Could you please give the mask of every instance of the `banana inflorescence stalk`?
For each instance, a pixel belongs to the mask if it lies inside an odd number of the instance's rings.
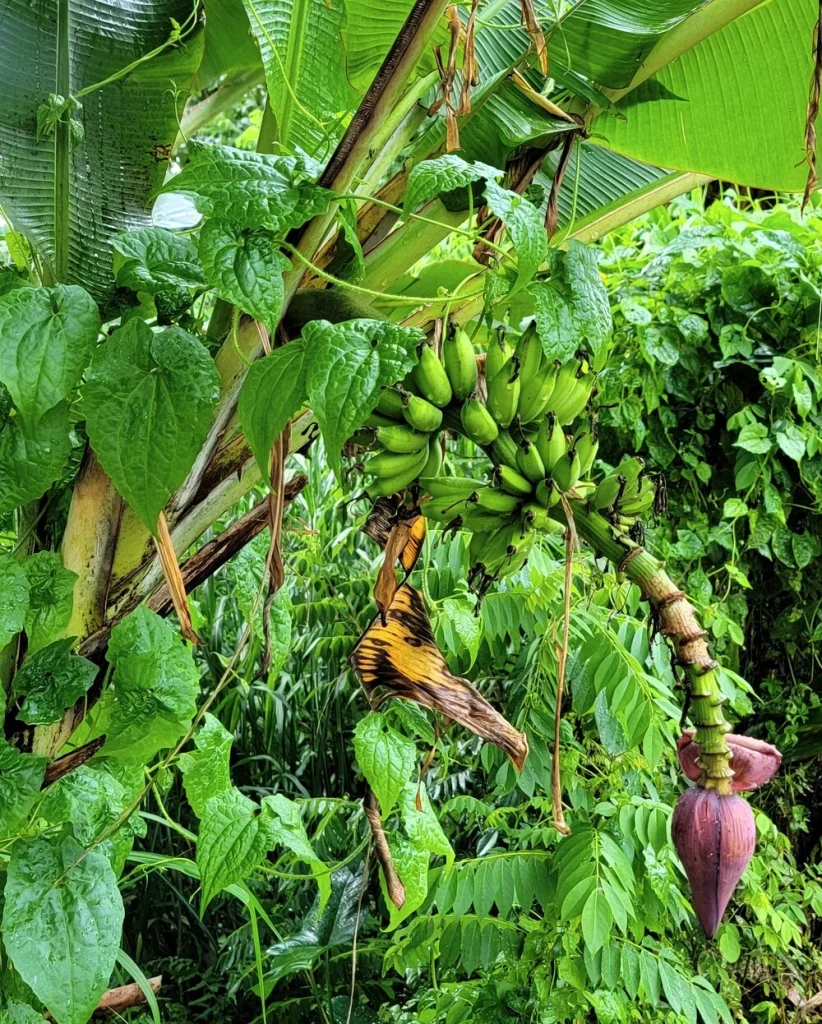
[[[373,498],[407,491],[424,516],[448,529],[469,531],[470,585],[481,597],[494,582],[522,568],[540,532],[564,531],[568,526],[635,585],[652,607],[661,633],[669,639],[685,676],[695,730],[680,740],[679,752],[684,774],[698,785],[682,794],[672,822],[674,842],[691,884],[695,910],[707,935],[713,935],[754,849],[755,829],[751,807],[736,793],[765,783],[777,769],[781,755],[773,747],[730,734],[716,668],[692,605],[666,574],[663,565],[642,547],[642,516],[654,507],[656,489],[640,458],[628,456],[596,482],[590,479],[597,457],[596,376],[584,351],[561,363],[548,357],[533,325],[525,328],[514,345],[501,328],[491,337],[484,359],[485,387],[481,390],[474,345],[463,330],[449,323],[440,355],[429,345],[422,346],[415,369],[405,380],[383,391],[375,413],[355,441],[377,451],[364,465],[371,478],[367,491]],[[461,433],[485,451],[493,465],[485,479],[448,475],[440,434],[442,430]],[[734,784],[738,769],[744,778]]]

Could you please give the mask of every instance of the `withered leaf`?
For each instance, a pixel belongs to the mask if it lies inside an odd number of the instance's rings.
[[[453,719],[483,738],[499,746],[521,772],[528,751],[526,736],[512,726],[479,692],[469,681],[450,672],[436,643],[421,594],[405,582],[399,588],[383,620],[379,614],[359,640],[350,657],[350,662],[365,690],[373,707],[378,707],[386,698],[393,697],[412,701]]]

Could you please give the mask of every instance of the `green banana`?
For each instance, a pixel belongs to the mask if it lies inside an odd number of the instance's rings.
[[[520,371],[522,378],[530,378],[538,374],[544,362],[544,356],[541,342],[536,333],[535,327],[531,323],[522,334],[515,348],[515,353],[520,363]]]
[[[499,427],[508,427],[516,415],[520,391],[519,360],[515,354],[506,364],[501,371],[487,381],[487,409]]]
[[[579,479],[580,471],[580,460],[578,452],[575,448],[571,448],[555,464],[552,471],[552,477],[558,489],[564,492],[573,488]]]
[[[494,340],[490,342],[486,353],[485,374],[486,381],[490,381],[513,356],[515,349],[510,343],[506,341],[504,331],[500,330]]]
[[[529,504],[524,506],[523,511],[523,521],[533,528],[544,532],[562,534],[565,532],[565,527],[560,523],[552,518],[544,507],[534,504]]]
[[[443,497],[424,502],[420,506],[420,510],[423,515],[438,522],[449,522],[458,516],[464,517],[473,504],[467,499],[455,499],[448,497]]]
[[[496,575],[503,568],[506,563],[516,556],[520,539],[521,527],[519,522],[512,522],[499,526],[495,531],[485,534],[477,534],[473,536],[469,546],[469,559],[473,565],[481,565],[488,576]]]
[[[507,430],[500,430],[497,437],[490,445],[490,450],[491,456],[495,464],[500,465],[502,464],[510,466],[513,470],[517,468],[517,460],[518,446]]]
[[[483,510],[497,514],[509,514],[515,511],[521,503],[522,497],[502,490],[498,488],[486,485],[476,490],[476,504]]]
[[[476,390],[478,379],[476,356],[473,344],[467,332],[456,326],[453,322],[449,322],[442,348],[442,358],[455,400],[462,401]]]
[[[482,403],[478,397],[474,396],[467,399],[461,407],[460,417],[463,430],[467,437],[475,443],[481,446],[489,445],[497,438],[499,431],[497,424],[486,406]]]
[[[547,474],[543,461],[535,444],[526,439],[520,446],[517,455],[518,470],[533,484],[543,480]]]
[[[497,529],[509,520],[511,516],[485,510],[477,505],[473,505],[461,513],[464,527],[468,530],[478,533],[487,533]]]
[[[419,390],[421,395],[435,406],[442,408],[450,403],[452,396],[452,388],[445,368],[431,345],[424,344],[421,349],[418,363],[413,369],[412,373],[414,382]]]
[[[374,410],[369,416],[365,422],[366,427],[376,428],[386,426],[396,426],[399,422],[394,418],[390,417]]]
[[[585,432],[578,436],[575,442],[575,446],[580,456],[580,475],[584,476],[590,471],[596,456],[598,450],[599,444],[595,429],[592,424],[591,430]]]
[[[545,508],[551,507],[560,501],[560,491],[555,487],[549,478],[538,483],[535,492],[535,496],[538,503]]]
[[[612,473],[604,478],[597,487],[592,500],[593,507],[599,510],[610,508],[617,500],[623,488],[626,479],[618,473]]]
[[[546,361],[537,373],[530,378],[521,372],[521,386],[518,407],[518,417],[523,424],[535,423],[547,409],[556,384],[559,368],[557,363],[550,363]]]
[[[530,496],[533,490],[533,486],[531,482],[516,470],[512,469],[507,466],[503,465],[498,467],[496,471],[501,487],[510,494],[521,498]]]
[[[376,437],[380,444],[389,452],[402,453],[419,452],[429,442],[429,435],[415,430],[406,424],[395,423],[390,426],[381,426],[376,429]]]
[[[388,451],[383,451],[370,457],[365,463],[365,468],[367,472],[377,477],[398,476],[419,463],[421,469],[428,457],[427,448],[421,452],[401,453],[396,453]]]
[[[534,541],[535,531],[528,527],[524,527],[519,521],[501,527],[489,535],[479,535],[486,540],[480,547],[478,560],[483,566],[485,575],[499,579],[518,570],[526,560]]]
[[[376,412],[395,421],[401,421],[403,418],[403,395],[394,388],[384,388],[381,392],[376,408]]]
[[[639,515],[649,510],[653,505],[656,489],[652,480],[647,476],[642,478],[641,485],[637,495],[627,500],[620,501],[618,505],[618,510],[621,514],[628,515]]]
[[[367,470],[375,475],[375,480],[365,489],[372,498],[391,495],[403,490],[419,475],[428,457],[427,448],[420,453],[400,454],[384,452],[372,458],[366,465]],[[375,460],[382,460],[378,463],[379,469],[375,471],[373,464]]]
[[[588,376],[577,380],[574,387],[564,402],[556,408],[555,412],[561,424],[570,424],[584,411],[591,397],[595,382],[594,376],[590,373]]]
[[[637,484],[641,473],[644,469],[644,461],[636,456],[633,457],[624,457],[615,471],[626,479],[626,489],[631,485]]]
[[[420,485],[424,492],[435,498],[442,498],[462,499],[466,498],[479,489],[487,488],[488,484],[484,481],[462,477],[430,476],[421,473],[420,480]]]
[[[545,467],[547,474],[551,472],[559,459],[565,453],[567,446],[566,438],[563,430],[558,422],[554,413],[548,413],[544,418],[535,439],[535,444]]]
[[[443,445],[438,435],[436,434],[430,436],[428,447],[429,456],[420,475],[430,478],[436,478],[442,470],[444,462],[444,458]]]
[[[407,423],[416,429],[425,433],[430,433],[440,428],[442,421],[442,411],[424,398],[413,395],[406,395],[403,400],[403,415]]]
[[[577,381],[577,373],[581,366],[581,360],[576,356],[561,365],[558,371],[553,391],[546,407],[547,411],[556,412],[557,408],[564,404],[573,392]]]

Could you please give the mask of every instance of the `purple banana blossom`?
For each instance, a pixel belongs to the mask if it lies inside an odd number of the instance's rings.
[[[673,841],[690,883],[693,905],[705,933],[709,938],[715,934],[732,895],[754,852],[756,832],[753,811],[743,798],[733,794],[721,795],[714,789],[697,786],[686,790],[679,799],[672,818]]]
[[[782,757],[780,751],[769,743],[747,736],[729,733],[724,736],[732,754],[730,765],[735,774],[731,782],[731,789],[736,792],[753,791],[770,781],[780,766]],[[700,753],[700,746],[694,739],[694,730],[688,730],[678,739],[678,756],[683,773],[693,782],[700,782],[702,773],[696,762]]]

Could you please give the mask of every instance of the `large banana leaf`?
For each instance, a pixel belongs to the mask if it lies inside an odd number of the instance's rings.
[[[222,76],[255,69],[261,66],[260,52],[253,34],[241,0],[205,0],[206,23],[205,28],[205,46],[202,60],[197,77],[196,90],[205,89],[218,81]]]
[[[656,206],[688,191],[710,179],[696,174],[671,172],[636,161],[588,142],[574,146],[558,198],[558,231],[555,242],[566,236],[594,240],[616,227]],[[548,154],[534,181],[548,193],[554,173],[560,153],[555,150]]]
[[[771,0],[703,40],[629,94],[617,106],[624,120],[603,113],[593,127],[609,147],[641,160],[683,170],[695,171],[746,185],[777,190],[802,190],[808,169],[802,167],[804,123],[811,66],[811,39],[818,8],[815,0]]]
[[[189,0],[40,0],[6,0],[0,19],[0,201],[15,227],[25,233],[56,280],[81,283],[102,300],[113,285],[110,240],[115,233],[149,223],[149,196],[161,185],[167,162],[166,148],[174,141],[178,117],[202,54],[201,32],[195,30],[179,45],[142,64],[126,76],[89,93],[71,116],[82,126],[82,140],[62,126],[38,138],[38,109],[54,94],[65,97],[104,80],[164,43],[172,29],[171,18],[183,24],[193,11]]]
[[[243,0],[252,31],[259,45],[265,71],[270,103],[277,126],[277,144],[287,152],[298,146],[308,155],[320,158],[331,153],[341,132],[341,120],[358,102],[358,95],[348,82],[341,42],[346,20],[346,8],[343,0]],[[365,33],[367,27],[361,24],[358,31]]]

